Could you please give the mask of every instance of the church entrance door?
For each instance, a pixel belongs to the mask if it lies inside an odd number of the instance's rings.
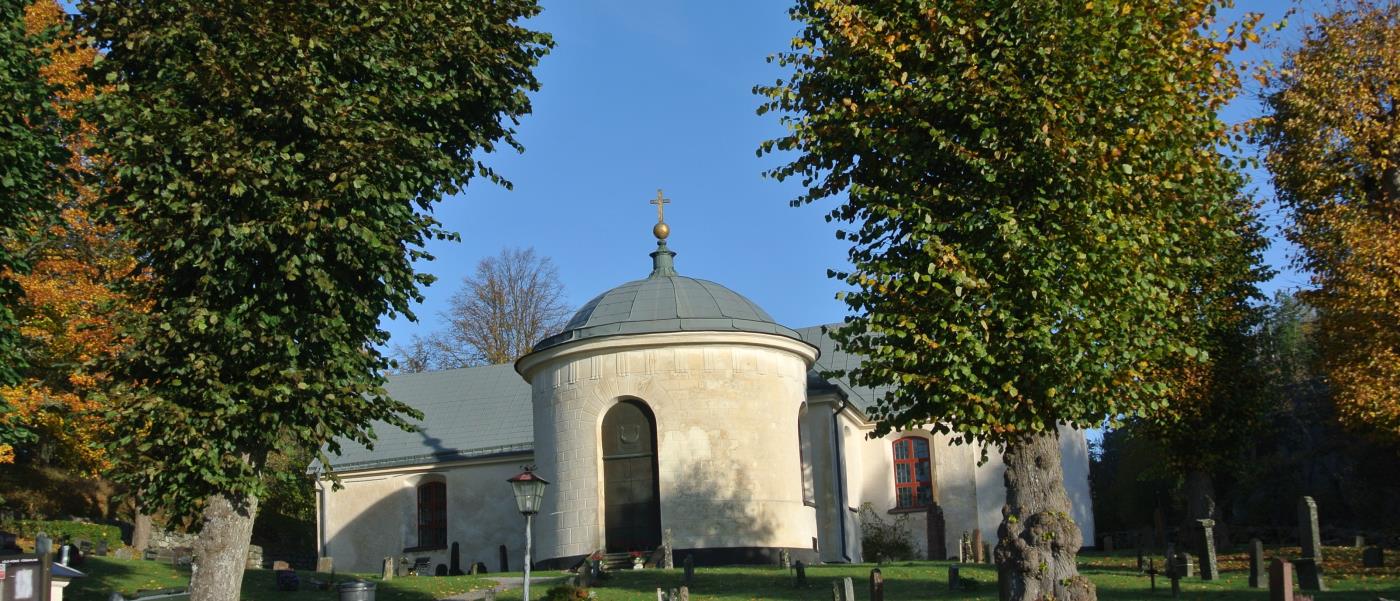
[[[615,404],[604,416],[602,427],[602,443],[604,470],[604,495],[606,546],[609,553],[651,550],[661,545],[661,538],[655,420],[649,409],[641,402],[629,400]]]

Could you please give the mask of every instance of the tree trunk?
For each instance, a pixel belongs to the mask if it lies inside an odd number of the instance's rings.
[[[1000,599],[1004,601],[1096,601],[1095,585],[1077,573],[1076,556],[1082,545],[1082,533],[1071,517],[1071,507],[1064,486],[1058,433],[1051,433],[1023,438],[1007,445],[1004,455],[1006,498],[995,556],[998,568]]]
[[[1199,526],[1197,520],[1204,519],[1218,520],[1218,516],[1213,479],[1209,472],[1199,469],[1191,469],[1186,472],[1184,485],[1187,505],[1186,512],[1178,536],[1178,543],[1189,548],[1194,548]]]
[[[131,546],[138,552],[138,558],[149,546],[152,528],[152,516],[137,508],[133,528]]]
[[[208,498],[203,514],[202,527],[194,546],[194,563],[190,584],[190,601],[238,601],[257,504],[257,498],[250,496],[236,500],[220,494]]]

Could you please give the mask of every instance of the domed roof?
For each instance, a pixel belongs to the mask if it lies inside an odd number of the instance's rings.
[[[672,265],[673,254],[662,239],[652,254],[654,269],[649,277],[625,283],[603,293],[586,303],[566,325],[563,331],[542,340],[534,347],[536,351],[579,340],[616,335],[692,331],[751,332],[778,335],[801,340],[797,332],[776,323],[768,313],[750,300],[715,282],[677,275]]]

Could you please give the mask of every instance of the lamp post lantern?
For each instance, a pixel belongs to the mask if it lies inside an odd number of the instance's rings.
[[[545,489],[548,482],[533,472],[534,466],[525,466],[523,472],[507,480],[512,486],[518,509],[526,517],[526,525],[523,594],[523,601],[530,601],[530,583],[532,539],[532,523],[533,517],[540,509]]]

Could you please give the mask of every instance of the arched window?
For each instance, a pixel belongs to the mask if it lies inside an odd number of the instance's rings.
[[[909,436],[894,441],[893,447],[896,501],[896,509],[916,509],[929,507],[933,501],[933,486],[930,462],[930,449],[928,439],[915,436]]]
[[[445,483],[441,481],[432,481],[417,486],[418,500],[418,548],[446,548],[446,490]]]

